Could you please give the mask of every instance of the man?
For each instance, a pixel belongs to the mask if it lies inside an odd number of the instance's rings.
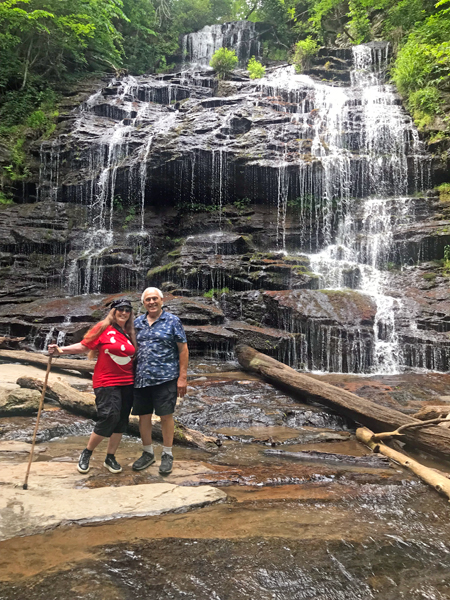
[[[174,422],[173,415],[178,397],[182,397],[186,394],[187,384],[188,350],[186,336],[180,318],[163,310],[163,294],[158,288],[150,287],[143,292],[141,300],[147,312],[134,320],[138,348],[136,365],[134,399],[132,414],[139,415],[139,425],[143,448],[142,456],[135,461],[132,468],[137,471],[143,470],[155,462],[152,440],[152,411],[160,417],[163,437],[163,449],[159,471],[161,475],[167,475],[172,471],[173,463],[172,449],[174,433]]]

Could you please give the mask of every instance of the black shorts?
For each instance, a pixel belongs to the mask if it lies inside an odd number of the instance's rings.
[[[133,403],[133,385],[128,385],[124,386],[120,386],[102,387],[94,389],[98,417],[94,428],[94,432],[99,435],[105,437],[109,437],[114,433],[124,433],[127,428],[130,413]]]
[[[176,406],[177,398],[177,378],[176,379],[157,385],[134,389],[134,399],[132,415],[142,415],[153,414],[154,411],[157,416],[164,416],[173,414]]]

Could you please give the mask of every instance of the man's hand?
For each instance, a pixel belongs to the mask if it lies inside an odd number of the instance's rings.
[[[184,397],[187,391],[187,378],[183,377],[180,376],[177,381],[177,397],[182,398]]]

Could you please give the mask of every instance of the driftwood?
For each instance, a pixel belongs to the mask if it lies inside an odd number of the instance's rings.
[[[432,425],[443,424],[450,424],[450,422],[447,417],[440,417],[432,419],[425,421],[416,421],[408,423],[399,427],[395,431],[384,432],[378,433],[373,435],[373,440],[374,442],[379,440],[397,436],[403,436],[405,431],[413,429],[417,430],[421,428],[428,427]]]
[[[450,405],[428,405],[430,406],[425,406],[412,416],[416,419],[423,421],[425,421],[442,417],[445,418],[450,414]]]
[[[90,418],[95,420],[97,415],[94,394],[80,392],[60,379],[48,382],[46,396],[59,403],[61,407],[69,412]],[[175,424],[175,433],[174,440],[180,444],[200,448],[207,451],[217,450],[217,446],[220,445],[220,441],[213,437],[204,435],[200,432],[188,428],[176,421]],[[42,390],[44,380],[28,377],[21,377],[17,380],[17,384],[24,388]],[[155,439],[162,440],[162,434],[160,421],[154,418],[153,423],[152,432]],[[129,426],[129,432],[135,434],[139,435],[139,418],[131,416]]]
[[[14,337],[0,336],[0,349],[16,349],[18,348],[20,343],[24,341],[27,338],[23,337]]]
[[[47,366],[48,356],[39,353],[22,351],[6,350],[0,350],[0,358],[5,358],[20,362],[24,362],[39,366]],[[95,361],[91,361],[84,358],[78,359],[69,359],[55,358],[52,366],[52,370],[58,369],[76,371],[83,373],[93,373],[95,365]]]
[[[374,433],[366,428],[358,428],[356,432],[357,439],[369,447],[376,453],[380,453],[399,464],[406,467],[416,474],[424,481],[439,492],[445,494],[450,500],[450,480],[444,475],[435,470],[422,465],[404,454],[393,449],[381,442],[373,442]]]
[[[337,463],[341,466],[347,466],[367,468],[385,468],[389,464],[387,459],[383,457],[375,455],[361,456],[353,456],[334,453],[330,453],[315,451],[310,451],[292,452],[280,450],[268,450],[263,451],[265,455],[271,456],[275,455],[283,458],[287,458],[302,462],[327,463]]]
[[[334,409],[341,414],[360,424],[364,425],[376,432],[382,432],[394,430],[401,426],[414,422],[413,418],[393,409],[378,405],[364,398],[359,397],[352,393],[304,374],[300,373],[276,360],[261,353],[246,345],[237,345],[236,352],[238,359],[243,368],[258,373],[270,382],[278,385],[305,400],[312,400]],[[438,425],[417,430],[411,429],[405,429],[402,440],[420,449],[440,457],[450,459],[450,431]]]

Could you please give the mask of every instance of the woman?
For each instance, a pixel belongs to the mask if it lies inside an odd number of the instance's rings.
[[[104,465],[112,474],[121,472],[122,468],[115,458],[115,453],[126,430],[133,401],[133,359],[136,349],[136,340],[133,323],[134,317],[130,301],[125,299],[112,301],[110,311],[106,318],[88,331],[81,342],[69,346],[59,347],[55,344],[48,345],[49,354],[78,354],[89,352],[89,358],[98,357],[93,374],[93,385],[98,418],[86,448],[81,453],[77,468],[80,473],[87,473],[90,469],[89,463],[92,453],[105,437],[109,438],[106,457]]]

